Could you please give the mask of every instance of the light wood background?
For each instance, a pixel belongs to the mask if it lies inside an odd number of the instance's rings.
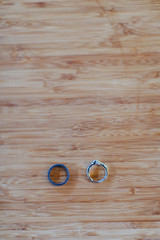
[[[144,240],[160,240],[160,234],[160,0],[49,0],[42,2],[35,0],[0,0],[0,90],[0,126],[1,130],[0,151],[1,155],[0,164],[0,240],[14,239],[37,240],[70,239]],[[106,164],[109,169],[109,179],[101,184],[95,184],[88,181],[86,177],[86,168],[93,159],[98,159]],[[69,168],[71,177],[66,185],[59,187],[54,187],[47,179],[48,168],[55,163],[63,163]]]

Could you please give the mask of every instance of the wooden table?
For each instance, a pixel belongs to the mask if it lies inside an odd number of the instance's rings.
[[[154,0],[73,0],[48,0],[43,2],[27,0],[0,0],[0,50],[1,54],[0,73],[0,124],[1,132],[0,149],[1,153],[0,168],[0,239],[5,240],[14,239],[37,240],[72,239],[135,240],[160,240],[160,234],[160,0]],[[86,168],[93,159],[98,159],[106,164],[109,169],[109,177],[107,181],[96,185],[86,179]],[[55,163],[61,163],[67,166],[71,175],[68,183],[60,187],[56,187],[49,183],[47,176],[48,169]]]

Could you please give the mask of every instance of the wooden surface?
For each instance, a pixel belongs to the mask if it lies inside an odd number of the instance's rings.
[[[146,240],[160,240],[160,234],[160,0],[74,0],[50,0],[45,2],[26,0],[0,0],[0,103],[1,107],[0,114],[1,143],[0,150],[1,155],[0,164],[0,239],[4,240],[15,239],[36,240],[71,239]],[[109,179],[101,184],[95,184],[88,181],[86,177],[86,168],[93,159],[98,159],[109,166]],[[55,163],[63,163],[70,169],[70,181],[62,187],[55,187],[49,183],[47,176],[48,168]]]

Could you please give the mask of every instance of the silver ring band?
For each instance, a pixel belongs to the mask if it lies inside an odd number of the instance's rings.
[[[101,162],[97,160],[95,160],[88,166],[87,171],[87,175],[89,179],[93,182],[98,183],[102,182],[107,179],[108,175],[108,171],[106,165]],[[105,174],[104,178],[100,179],[101,180],[95,181],[95,180],[91,178],[90,174],[90,170],[93,165],[97,165],[102,166],[105,170]]]

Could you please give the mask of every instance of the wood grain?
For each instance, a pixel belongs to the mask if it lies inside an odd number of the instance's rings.
[[[0,128],[1,132],[0,149],[0,239],[4,240],[15,239],[38,240],[47,239],[78,239],[141,240],[160,240],[160,234],[160,59],[160,0],[122,0],[118,1],[110,0],[57,0],[36,1],[12,0],[0,0],[0,9]],[[109,179],[101,184],[96,184],[89,182],[86,176],[86,168],[93,159],[98,159],[106,164],[109,169]],[[55,187],[50,184],[47,178],[48,168],[55,163],[61,163],[66,165],[70,172],[70,180],[65,186]]]

